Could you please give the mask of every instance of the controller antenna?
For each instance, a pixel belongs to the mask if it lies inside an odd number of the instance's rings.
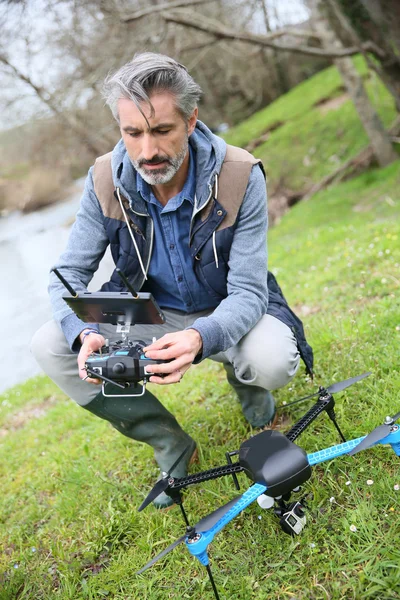
[[[131,293],[134,298],[137,299],[139,298],[139,295],[134,289],[129,282],[125,275],[120,268],[119,269],[117,266],[116,271],[119,275],[127,288]]]
[[[78,298],[78,294],[65,279],[58,270],[57,268],[53,268],[52,270],[51,268],[51,272],[54,272],[55,274],[64,286],[74,298]]]

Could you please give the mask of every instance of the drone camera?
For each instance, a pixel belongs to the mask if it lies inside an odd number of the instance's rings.
[[[300,502],[295,502],[287,506],[288,510],[283,515],[280,520],[280,525],[283,531],[288,534],[293,536],[295,535],[299,535],[304,528],[306,524],[306,518],[304,508]]]

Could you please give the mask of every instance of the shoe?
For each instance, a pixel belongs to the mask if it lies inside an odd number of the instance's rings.
[[[260,428],[265,426],[274,419],[276,411],[275,406],[275,402],[271,392],[260,387],[248,385],[238,380],[235,375],[233,365],[229,364],[223,364],[227,375],[227,379],[229,383],[235,391],[240,402],[243,414],[249,424],[255,428]]]
[[[184,477],[188,474],[188,470],[190,466],[198,461],[198,451],[195,442],[191,452],[192,453],[188,452],[189,457],[185,462],[185,459],[182,459],[181,463],[171,472],[171,476],[178,478]],[[158,497],[154,499],[153,504],[156,509],[161,510],[170,508],[175,502],[171,497],[164,492],[162,492]],[[162,475],[158,478],[161,479]]]

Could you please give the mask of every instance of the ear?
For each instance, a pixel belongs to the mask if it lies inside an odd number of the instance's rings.
[[[188,121],[188,135],[190,136],[193,132],[195,128],[198,116],[198,108],[196,107],[193,112]]]

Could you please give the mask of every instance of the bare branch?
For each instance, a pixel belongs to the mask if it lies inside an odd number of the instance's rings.
[[[45,89],[36,85],[29,77],[25,75],[13,64],[12,64],[4,54],[0,54],[0,63],[3,63],[7,68],[11,70],[18,79],[26,84],[35,92],[37,96],[58,118],[79,135],[81,139],[88,149],[95,154],[99,154],[99,148],[90,140],[84,123],[75,122],[64,112],[58,107],[56,102]]]
[[[211,2],[216,0],[178,0],[174,2],[160,4],[156,6],[152,6],[148,8],[137,11],[127,17],[122,17],[121,21],[125,23],[129,23],[139,19],[148,15],[152,15],[156,13],[167,11],[171,9],[183,7],[187,8],[194,5],[203,4]]]
[[[274,44],[271,39],[278,37],[275,32],[269,36],[257,35],[244,32],[236,32],[220,27],[216,27],[197,22],[191,17],[175,13],[176,14],[163,14],[164,19],[168,22],[172,22],[213,35],[219,39],[229,39],[263,46],[275,49],[280,51],[293,52],[300,54],[334,59],[335,58],[341,58],[357,54],[361,51],[359,47],[339,48],[326,48],[323,50],[319,48],[285,44]],[[373,44],[369,42],[362,45],[364,49],[380,56],[384,56],[384,52]]]

